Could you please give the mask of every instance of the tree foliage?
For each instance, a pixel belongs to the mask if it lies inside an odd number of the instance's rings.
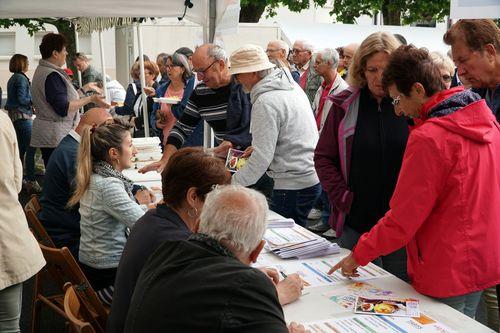
[[[409,24],[419,21],[430,21],[432,20],[441,21],[449,14],[450,4],[450,0],[335,0],[333,9],[329,14],[335,16],[336,20],[343,23],[355,23],[356,19],[363,15],[367,15],[372,16],[378,12],[382,12],[384,16],[384,24],[389,25]]]
[[[59,18],[36,18],[34,19],[0,19],[0,28],[9,28],[18,25],[26,28],[31,37],[37,32],[45,30],[44,24],[51,24],[55,26],[58,32],[66,37],[68,43],[66,48],[68,53],[66,64],[76,73],[76,69],[73,65],[70,59],[76,51],[75,40],[74,28],[70,20]]]
[[[310,7],[310,0],[241,0],[240,22],[258,22],[262,15],[266,12],[266,17],[272,17],[276,15],[276,9],[280,7],[285,7],[294,12],[299,12]],[[328,0],[313,0],[313,4],[316,6],[324,6]]]

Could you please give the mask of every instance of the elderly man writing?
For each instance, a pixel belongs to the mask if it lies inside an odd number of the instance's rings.
[[[318,89],[322,81],[321,77],[316,73],[313,67],[314,62],[313,57],[314,47],[309,42],[301,40],[297,40],[293,45],[292,54],[293,63],[294,63],[300,75],[299,83],[300,87],[304,90],[311,104]]]
[[[261,271],[250,267],[251,262],[255,262],[264,245],[263,237],[267,223],[267,203],[265,197],[256,191],[238,186],[223,186],[215,189],[207,195],[204,208],[201,213],[198,233],[190,237],[187,241],[165,242],[146,263],[139,278],[131,303],[125,327],[125,332],[202,332],[206,333],[217,332],[304,332],[304,328],[295,324],[287,328],[276,290],[271,279]]]
[[[310,106],[305,94],[293,80],[289,71],[281,69],[273,69],[274,65],[269,62],[262,48],[255,45],[246,45],[235,51],[230,58],[231,64],[230,71],[250,94],[252,105],[252,120],[251,127],[253,152],[244,167],[235,173],[231,182],[246,186],[252,184],[265,173],[274,180],[274,189],[271,199],[271,209],[276,212],[286,217],[293,218],[296,223],[305,226],[308,214],[313,204],[320,194],[321,190],[313,161],[314,150],[318,139],[318,132]]]

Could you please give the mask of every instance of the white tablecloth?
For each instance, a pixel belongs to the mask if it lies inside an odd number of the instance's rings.
[[[390,277],[368,280],[366,282],[381,289],[393,291],[396,297],[414,298],[420,300],[420,311],[438,321],[459,332],[468,333],[495,332],[467,316],[444,304],[418,293],[408,284],[392,275]],[[304,295],[297,301],[284,307],[285,318],[288,323],[293,321],[302,323],[321,320],[331,318],[336,318],[353,315],[353,311],[344,308],[336,304],[323,294],[335,290],[341,291],[354,282],[343,282],[339,285],[308,288]],[[283,262],[284,261],[271,253],[262,253],[263,260],[268,262],[275,263]],[[339,261],[350,252],[343,248],[340,254],[328,256],[328,258],[334,258]]]

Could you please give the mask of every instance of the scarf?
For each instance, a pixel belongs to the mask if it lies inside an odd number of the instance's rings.
[[[196,241],[201,243],[205,245],[213,250],[219,254],[223,256],[231,257],[232,258],[236,258],[236,256],[226,247],[220,243],[216,240],[212,238],[207,235],[199,233],[198,233],[191,235],[188,239],[188,241]]]
[[[131,199],[135,201],[133,194],[132,195],[133,182],[122,174],[122,173],[118,171],[114,168],[108,163],[104,161],[99,161],[94,163],[93,168],[93,172],[103,177],[111,177],[116,178],[122,181],[127,192]]]

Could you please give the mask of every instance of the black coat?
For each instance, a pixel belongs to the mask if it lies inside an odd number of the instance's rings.
[[[146,264],[138,280],[130,306],[125,329],[125,333],[154,332],[201,332],[205,333],[220,332],[235,332],[283,333],[288,332],[275,287],[270,279],[260,271],[245,265],[235,258],[229,250],[212,239],[200,234],[194,234],[188,241],[166,242],[152,255]]]

